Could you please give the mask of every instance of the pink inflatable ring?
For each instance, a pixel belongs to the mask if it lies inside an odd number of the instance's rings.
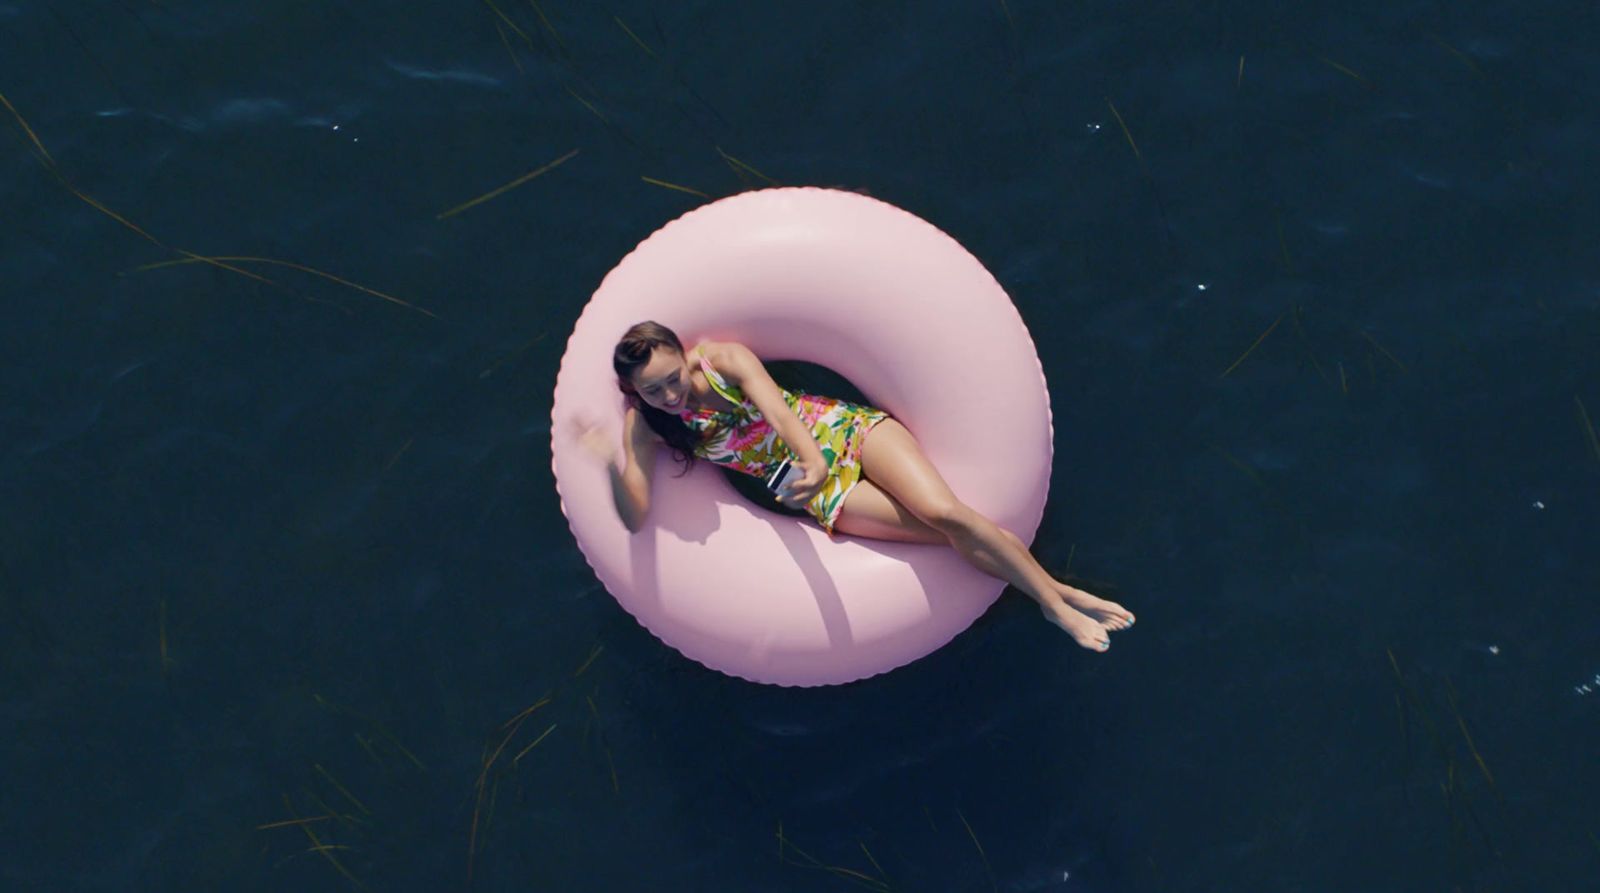
[[[563,513],[587,562],[617,601],[660,640],[708,667],[753,681],[795,686],[839,684],[881,673],[929,654],[969,626],[998,597],[1005,584],[972,568],[950,547],[827,535],[811,518],[786,516],[752,504],[735,491],[716,467],[702,460],[685,476],[666,448],[659,450],[648,518],[640,531],[631,535],[616,514],[607,471],[571,436],[574,416],[599,417],[619,438],[625,405],[610,364],[613,348],[627,327],[649,318],[671,327],[689,348],[702,339],[740,341],[766,360],[803,360],[835,370],[910,429],[958,497],[1028,542],[1036,531],[1047,497],[1053,447],[1048,393],[1036,349],[1017,310],[993,276],[955,240],[914,214],[857,193],[814,188],[780,188],[741,193],[692,210],[649,236],[607,275],[574,326],[557,376],[552,415],[553,470]]]

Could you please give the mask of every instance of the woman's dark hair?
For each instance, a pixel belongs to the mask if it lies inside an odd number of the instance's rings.
[[[648,426],[660,436],[672,450],[674,457],[685,464],[679,476],[688,472],[695,462],[694,450],[699,437],[676,415],[654,408],[640,398],[632,382],[634,373],[648,363],[655,349],[661,346],[682,355],[685,350],[678,336],[670,329],[654,321],[645,321],[630,327],[614,348],[613,367],[618,377],[618,388],[641,414]]]

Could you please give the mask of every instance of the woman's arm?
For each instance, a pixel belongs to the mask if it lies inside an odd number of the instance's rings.
[[[659,437],[649,427],[638,410],[630,406],[625,413],[623,438],[624,448],[620,469],[618,462],[608,463],[616,508],[626,528],[632,533],[639,530],[649,509],[653,476]]]
[[[649,508],[651,486],[659,437],[651,430],[637,409],[631,406],[625,411],[622,449],[618,450],[615,434],[583,412],[568,418],[566,427],[582,448],[607,466],[616,510],[628,531],[637,533]]]
[[[825,473],[828,467],[817,442],[806,425],[797,416],[784,399],[780,389],[767,372],[760,359],[746,347],[736,342],[719,342],[715,348],[716,356],[712,363],[731,384],[736,385],[755,406],[797,458],[807,465],[819,466]]]

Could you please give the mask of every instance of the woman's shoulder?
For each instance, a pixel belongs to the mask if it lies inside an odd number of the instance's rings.
[[[745,345],[736,341],[716,341],[706,340],[698,343],[689,350],[688,355],[692,361],[697,355],[706,359],[712,367],[737,378],[737,372],[742,366],[743,359],[755,356]]]
[[[733,341],[723,341],[703,340],[688,349],[687,355],[691,357],[702,356],[709,360],[713,365],[717,365],[718,361],[728,359],[733,351],[743,348],[743,344]]]

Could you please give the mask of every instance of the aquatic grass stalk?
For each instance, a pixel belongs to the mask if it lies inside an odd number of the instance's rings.
[[[233,258],[207,257],[184,249],[172,247],[78,188],[61,170],[25,119],[4,96],[0,94],[0,98],[39,152],[39,160],[63,186],[81,200],[158,247],[180,255],[186,259],[141,267],[140,270],[183,263],[203,263],[276,287],[275,281],[232,265],[230,261],[254,261],[279,264],[315,274],[433,316],[430,312],[352,282],[296,264],[255,258]]]
[[[1355,80],[1360,83],[1367,89],[1373,89],[1373,84],[1360,74],[1345,66],[1333,60],[1321,55],[1315,55],[1316,59],[1333,68],[1337,71]]]
[[[58,181],[61,185],[75,196],[101,213],[158,247],[182,256],[186,260],[146,266],[139,269],[147,269],[179,263],[203,263],[271,286],[282,287],[272,280],[229,264],[235,260],[256,260],[281,264],[321,275],[340,283],[398,303],[432,316],[429,312],[351,282],[287,262],[252,259],[209,257],[169,245],[80,189],[59,167],[20,112],[1,94],[0,100],[12,114],[39,154],[39,161]]]
[[[311,828],[309,822],[302,822],[297,824],[312,842],[314,850],[320,853],[347,879],[359,889],[366,889],[365,884],[355,877],[323,843]],[[297,819],[292,802],[287,794],[282,794],[283,800],[288,812]]]
[[[534,10],[544,28],[553,40],[556,47],[562,55],[570,57],[570,52],[561,36],[550,21],[536,0],[529,0],[529,4]]]
[[[612,753],[608,746],[602,743],[602,749],[606,758],[614,794],[620,797],[620,789],[618,777]]]
[[[496,31],[508,55],[516,68],[519,75],[526,73],[514,50],[510,44],[504,26],[497,20],[495,24]]]
[[[597,644],[594,647],[589,655],[579,667],[572,674],[573,678],[580,676],[585,672],[592,663],[600,654],[604,648],[603,644]]]
[[[48,168],[55,169],[55,161],[31,127],[15,107],[4,94],[0,92],[0,101],[11,113],[39,154],[41,163]]]
[[[1597,437],[1595,428],[1583,403],[1578,396],[1574,396],[1579,422],[1587,436],[1591,448],[1597,460],[1600,460],[1600,437]]]
[[[353,736],[366,753],[371,757],[374,762],[383,767],[385,762],[372,746],[371,742],[359,733],[353,733]]]
[[[370,810],[334,777],[319,763],[314,763],[314,769],[342,795],[364,813],[368,815],[372,814]]]
[[[1280,257],[1286,273],[1294,276],[1297,272],[1290,255],[1287,245],[1281,210],[1276,205],[1273,209],[1274,225],[1280,251]]]
[[[781,186],[781,183],[726,152],[719,146],[715,146],[716,150],[724,160],[736,173],[743,171],[752,174],[773,186]]]
[[[864,841],[858,840],[858,844],[867,858],[872,864],[877,871],[879,875],[883,876],[885,885],[888,886],[887,874],[882,868],[866,846]]]
[[[1118,110],[1110,98],[1106,97],[1107,104],[1138,161],[1143,165],[1143,158],[1131,132]]]
[[[781,819],[777,827],[778,853],[779,861],[784,864],[825,871],[862,886],[885,893],[892,889],[886,881],[856,870],[826,863],[814,857],[796,845],[784,834]],[[789,861],[786,857],[787,851],[792,851],[804,858],[806,862]]]
[[[1330,380],[1311,347],[1309,338],[1301,322],[1303,307],[1297,304],[1293,312],[1292,320],[1297,335],[1303,347],[1315,370],[1324,382],[1329,384]]]
[[[646,176],[641,176],[642,181],[671,190],[687,193],[709,200],[711,197],[707,194],[699,190]]]
[[[998,891],[997,883],[993,874],[992,869],[985,853],[973,830],[959,809],[956,812],[978,851],[993,890]]]
[[[497,358],[479,373],[479,379],[486,379],[503,364],[544,339],[548,336],[548,331],[542,332],[523,344],[503,354]]]
[[[1408,373],[1409,371],[1405,365],[1371,335],[1363,330],[1360,334],[1385,357],[1389,360],[1403,373]]]
[[[1437,786],[1444,799],[1453,841],[1461,839],[1470,831],[1475,831],[1485,850],[1498,860],[1504,855],[1495,845],[1483,820],[1474,806],[1472,791],[1459,771],[1454,747],[1447,743],[1432,712],[1426,709],[1416,689],[1401,672],[1392,648],[1385,649],[1397,685],[1415,714],[1421,719],[1436,752],[1444,767],[1444,777]],[[1485,761],[1477,749],[1458,707],[1454,688],[1447,676],[1444,681],[1445,696],[1465,742],[1501,811],[1506,807]],[[1409,725],[1402,723],[1402,739],[1409,753]]]
[[[527,34],[491,0],[482,0],[485,4],[505,26],[509,28],[527,44],[530,50],[534,49],[533,43]]]
[[[387,743],[398,751],[420,770],[426,771],[426,765],[401,743],[388,727],[374,717],[329,701],[317,692],[311,692],[313,699],[323,709],[357,718],[365,722],[380,735],[384,738]]]
[[[414,436],[406,440],[383,466],[380,473],[387,473],[409,449],[414,441]]]
[[[626,25],[620,17],[613,15],[613,20],[627,35],[632,41],[651,57],[659,59],[655,51],[651,48]]]
[[[524,709],[502,724],[499,728],[504,729],[515,724],[520,725],[521,721],[534,712],[552,701],[553,696],[552,693],[548,693],[528,707]]]
[[[487,827],[487,814],[491,816],[498,788],[498,779],[488,790],[488,812],[485,811],[486,788],[490,771],[494,764],[529,716],[552,700],[552,694],[547,694],[533,704],[525,708],[501,725],[499,729],[504,730],[509,729],[491,754],[486,741],[480,773],[475,782],[476,795],[469,830],[469,845],[467,861],[467,884],[472,882],[480,826]]]
[[[206,263],[246,275],[269,284],[277,284],[252,273],[219,263],[254,263],[281,266],[331,281],[437,319],[437,314],[426,309],[385,293],[321,270],[293,262],[269,258],[242,256],[204,257],[184,252],[186,259],[153,263],[134,268],[133,272],[142,272],[192,263]]]
[[[516,755],[513,759],[513,767],[519,765],[520,759],[541,742],[557,727],[558,723],[553,723],[531,743]]]
[[[469,201],[438,214],[436,219],[446,219],[494,198],[554,169],[579,154],[580,149],[575,148],[565,155],[534,170],[502,186]]]
[[[1281,323],[1284,313],[1279,316],[1232,364],[1219,375],[1219,379],[1224,378],[1240,365],[1273,331]]]
[[[1136,143],[1129,127],[1109,96],[1105,96],[1106,103],[1134,154],[1141,174],[1150,192],[1151,197],[1156,207],[1157,217],[1161,225],[1165,245],[1169,259],[1174,258],[1176,254],[1175,241],[1160,193]]]
[[[326,821],[338,817],[328,813],[327,815],[298,818],[273,822],[255,826],[255,830],[267,830],[321,821]]]

